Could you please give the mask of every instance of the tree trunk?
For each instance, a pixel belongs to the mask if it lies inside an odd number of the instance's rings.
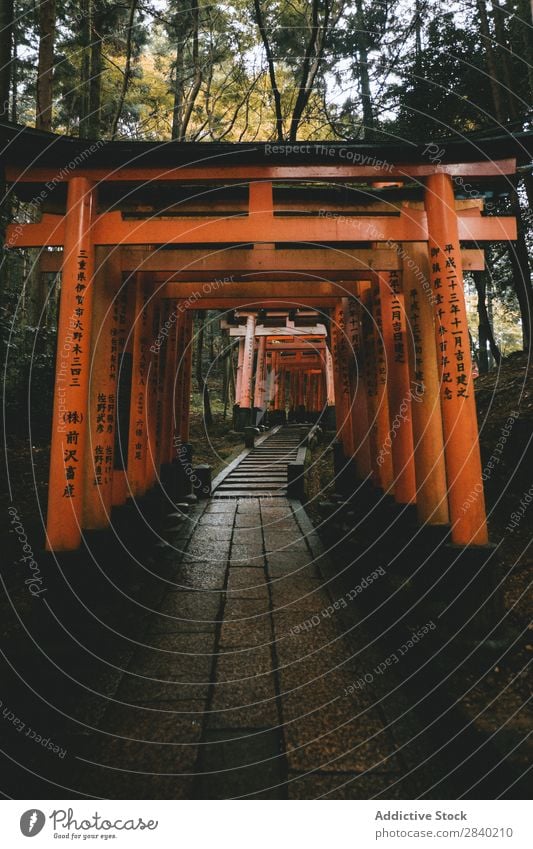
[[[324,7],[324,19],[321,33],[319,21],[319,0],[313,0],[312,9],[311,34],[306,49],[302,67],[301,79],[291,121],[289,136],[290,141],[296,141],[299,126],[304,110],[309,100],[315,78],[321,61],[328,23],[329,15],[329,0],[325,0]]]
[[[179,129],[178,139],[181,141],[185,140],[188,127],[196,100],[199,93],[202,81],[202,68],[199,57],[199,13],[198,0],[193,0],[194,4],[192,8],[192,58],[194,70],[194,78],[192,87],[183,105],[181,123]]]
[[[372,100],[368,67],[368,42],[366,32],[362,0],[356,0],[357,42],[357,47],[363,116],[363,137],[367,138],[372,135],[372,131],[374,127],[374,120]]]
[[[517,241],[508,243],[507,248],[513,274],[513,282],[519,305],[521,314],[523,345],[524,352],[529,352],[533,336],[533,289],[531,279],[531,272],[522,211],[517,190],[514,187],[511,191],[511,210],[517,221]]]
[[[175,73],[174,86],[174,96],[172,120],[171,138],[176,140],[180,138],[182,122],[183,102],[183,44],[184,34],[178,30],[176,37],[177,42],[176,47]]]
[[[90,134],[90,122],[89,118],[90,110],[90,96],[89,92],[90,88],[90,50],[91,28],[90,16],[91,12],[91,0],[80,0],[81,34],[81,55],[79,121],[79,134],[80,138],[88,138]]]
[[[198,390],[202,396],[204,421],[206,426],[212,425],[213,421],[208,386],[203,375],[203,358],[204,340],[205,318],[205,314],[203,311],[200,315],[197,339],[196,366],[196,375]]]
[[[281,143],[284,137],[283,118],[281,103],[281,96],[278,88],[276,76],[274,59],[264,21],[260,3],[260,0],[254,0],[254,7],[256,20],[260,33],[267,60],[271,89],[274,102],[275,112],[276,138]]]
[[[495,117],[499,123],[504,123],[505,119],[505,112],[502,97],[502,90],[499,81],[500,77],[496,55],[494,50],[491,31],[490,30],[486,4],[485,0],[477,0],[477,7],[480,20],[480,29],[485,51],[486,62],[490,83],[491,91],[495,112]]]
[[[56,0],[41,0],[39,7],[39,51],[36,94],[36,128],[45,131],[52,131],[52,110],[54,55],[54,50],[56,30]]]
[[[516,41],[513,45],[514,52],[523,57],[524,65],[527,70],[527,76],[529,88],[529,101],[533,96],[533,40],[531,37],[531,29],[533,25],[533,7],[530,0],[517,0],[518,16],[515,15],[513,23],[514,32],[517,36]]]
[[[89,138],[100,138],[101,130],[101,95],[103,64],[102,54],[103,42],[104,11],[100,0],[91,0],[90,59],[89,104],[88,132]]]
[[[0,5],[0,56],[0,119],[8,121],[10,113],[10,101],[13,61],[13,0],[4,0]],[[5,238],[5,229],[11,217],[11,196],[7,191],[3,164],[0,160],[0,295],[0,299],[3,295],[7,281],[7,268],[6,255],[3,249]],[[3,343],[0,352],[0,361],[4,361]]]
[[[480,373],[487,373],[489,370],[489,364],[488,345],[496,363],[500,365],[501,359],[501,353],[494,337],[493,331],[488,312],[486,299],[487,293],[487,272],[474,272],[473,276],[477,293],[478,330],[479,334],[479,369]]]
[[[499,4],[493,0],[492,7],[492,14],[496,39],[496,52],[498,64],[501,69],[500,76],[503,80],[504,85],[503,87],[502,98],[505,104],[506,117],[512,120],[518,117],[517,103],[514,92],[517,87],[513,82],[509,59],[510,53],[508,40],[505,25],[505,12]]]
[[[10,110],[10,98],[12,77],[13,61],[13,34],[14,4],[13,0],[3,0],[0,4],[0,118],[3,120],[9,120]]]
[[[116,140],[118,124],[120,119],[128,89],[129,84],[131,77],[131,66],[133,39],[133,27],[138,0],[131,0],[127,34],[126,51],[126,56],[124,74],[121,91],[117,105],[111,129],[111,139]]]

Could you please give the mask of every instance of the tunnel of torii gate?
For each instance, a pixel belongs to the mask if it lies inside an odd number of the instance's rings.
[[[233,323],[223,319],[221,326],[229,331],[229,337],[238,337],[238,361],[236,378],[234,420],[236,429],[260,425],[267,421],[270,425],[291,422],[316,422],[324,416],[324,424],[331,424],[334,407],[333,373],[329,360],[330,356],[326,341],[327,330],[318,311],[297,309],[293,310],[235,310]]]
[[[450,526],[452,541],[461,546],[484,546],[488,541],[462,272],[484,269],[483,243],[516,239],[515,219],[485,213],[484,198],[504,194],[519,162],[528,160],[518,139],[509,136],[468,144],[390,145],[318,144],[295,146],[121,142],[85,142],[2,124],[5,181],[22,201],[39,202],[40,221],[9,225],[5,239],[6,249],[40,248],[40,272],[61,275],[47,524],[47,548],[56,552],[77,549],[84,532],[109,526],[113,508],[144,495],[162,480],[188,440],[194,310],[221,310],[226,315],[230,337],[239,348],[236,413],[239,425],[257,423],[265,413],[298,420],[316,414],[332,425],[334,404],[339,451],[348,474],[416,510],[420,524]],[[462,507],[472,492],[479,493],[466,512]]]

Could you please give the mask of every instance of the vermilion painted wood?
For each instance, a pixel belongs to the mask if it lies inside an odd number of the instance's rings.
[[[94,248],[91,237],[91,223],[96,202],[94,185],[84,177],[74,177],[69,183],[63,240],[65,244],[58,326],[55,382],[53,408],[46,536],[47,550],[63,551],[76,549],[80,544],[85,469],[84,465],[88,428],[89,362],[91,339],[94,261]],[[80,374],[74,374],[81,367]]]
[[[246,317],[246,333],[244,343],[241,383],[240,394],[240,407],[244,409],[250,409],[252,406],[252,386],[253,372],[256,317],[255,313],[249,313]]]
[[[258,342],[256,368],[255,376],[254,397],[254,407],[258,409],[264,409],[265,401],[265,359],[267,343],[267,336],[260,336]]]
[[[167,219],[131,220],[122,218],[121,212],[104,213],[93,223],[92,236],[95,245],[154,245],[208,243],[251,243],[260,241],[270,243],[305,242],[318,244],[341,242],[352,243],[374,241],[426,241],[428,237],[427,218],[422,210],[405,209],[400,216],[346,218],[345,216],[290,218],[261,217],[260,228],[254,216],[211,219]],[[41,222],[33,224],[8,225],[6,241],[8,247],[62,246],[64,239],[64,217],[44,214]],[[481,218],[460,214],[458,219],[459,239],[472,241],[516,240],[516,223],[514,218],[493,216]]]
[[[93,312],[93,327],[89,368],[90,372],[88,439],[84,459],[84,497],[82,526],[86,529],[99,529],[107,527],[110,523],[113,479],[118,364],[116,358],[112,368],[113,346],[118,338],[118,311],[116,307],[116,300],[121,284],[120,258],[116,252],[100,248],[96,254],[96,271],[94,279]]]
[[[412,399],[408,363],[405,306],[400,273],[395,273],[397,282],[395,284],[390,273],[379,273],[378,279],[381,307],[383,342],[385,350],[387,375],[386,374],[389,417],[389,442],[381,448],[387,451],[389,443],[392,455],[394,474],[394,497],[399,504],[414,504],[416,500],[416,487],[411,413]]]
[[[161,463],[172,463],[173,455],[172,427],[173,415],[173,402],[175,386],[177,365],[177,326],[179,314],[177,310],[177,301],[173,299],[168,302],[167,321],[169,325],[169,335],[162,343],[165,365],[164,386],[162,402],[163,406],[161,430]]]
[[[311,285],[319,281],[346,277],[345,272],[366,273],[370,270],[399,270],[401,266],[401,249],[375,248],[302,248],[274,250],[262,247],[253,250],[217,248],[211,251],[194,249],[180,250],[153,250],[126,246],[120,248],[122,270],[128,272],[155,273],[168,272],[169,276],[165,278],[156,276],[156,280],[166,279],[187,282],[212,282],[222,289],[233,282],[237,282],[243,274],[261,274],[261,279],[273,279],[283,283],[283,275],[294,277],[289,272],[300,272],[306,283]],[[462,249],[463,270],[484,270],[484,251],[480,249]],[[44,251],[39,259],[41,272],[57,273],[61,269],[62,251]]]
[[[133,336],[136,293],[136,289],[135,285],[128,285],[124,287],[125,297],[125,333],[119,335],[118,355],[121,356],[123,352],[132,354],[134,340]],[[120,506],[126,504],[128,495],[127,468],[127,455],[126,446],[119,441],[117,444],[117,458],[120,462],[116,464],[125,467],[115,469],[113,474],[112,501],[113,506]]]
[[[403,279],[407,321],[407,349],[409,365],[410,384],[413,391],[413,402],[411,406],[417,495],[417,515],[421,524],[447,524],[449,520],[447,497],[439,380],[438,374],[432,301],[433,293],[425,283],[430,281],[428,252],[426,246],[421,244],[405,244]]]
[[[371,459],[374,479],[386,494],[394,495],[394,473],[391,451],[383,450],[390,433],[390,423],[386,377],[386,367],[383,346],[383,337],[381,323],[381,312],[378,281],[374,281],[370,288],[364,287],[361,292],[366,312],[365,321],[367,328],[365,339],[365,352],[368,359],[367,375],[371,382],[367,381],[367,390],[369,417],[369,423],[371,427]]]
[[[134,166],[126,168],[104,168],[78,167],[75,174],[96,181],[127,181],[143,183],[153,181],[203,182],[265,180],[280,180],[293,182],[315,180],[333,182],[359,181],[364,178],[375,180],[382,178],[388,181],[392,178],[422,178],[432,174],[445,174],[481,178],[514,174],[516,170],[516,159],[508,158],[494,161],[440,164],[387,163],[383,166],[342,164],[338,165],[258,165],[197,167],[188,165],[178,168],[139,168]],[[54,180],[67,180],[70,172],[64,174],[56,168],[22,168],[12,165],[6,167],[6,182],[46,182]]]
[[[353,401],[353,414],[351,418],[353,432],[354,458],[357,474],[360,480],[365,480],[372,472],[366,385],[364,367],[364,354],[361,331],[361,305],[359,300],[351,298],[347,300],[347,341],[353,354],[350,358],[349,378],[350,384],[350,394]]]
[[[180,436],[182,443],[188,443],[189,439],[190,419],[189,420],[191,396],[192,370],[193,344],[193,312],[189,310],[184,312],[183,322],[184,340],[185,345],[183,358],[181,366],[182,374],[182,385],[180,401]]]
[[[430,271],[434,294],[443,296],[442,303],[434,302],[435,326],[438,364],[441,383],[441,401],[449,506],[453,542],[459,545],[486,545],[488,538],[478,432],[470,351],[459,246],[458,222],[454,207],[453,183],[449,176],[439,174],[428,178],[426,185],[426,204],[430,229]],[[453,378],[453,366],[443,364],[441,346],[445,338],[450,344],[446,352],[451,355],[448,359],[453,364],[457,347],[454,341],[452,321],[459,320],[463,335],[462,353],[464,369],[466,397],[458,396],[458,386]],[[446,256],[454,256],[454,269],[445,267]],[[470,500],[468,510],[463,509],[465,502],[471,495],[475,496]],[[451,385],[446,382],[446,375],[452,371]],[[441,271],[436,268],[436,258],[440,260]],[[453,304],[457,306],[458,312],[452,314]],[[442,334],[439,327],[444,327],[446,332]],[[441,287],[436,288],[437,278]],[[432,258],[432,250],[438,253]],[[453,270],[456,277],[449,276]],[[446,397],[449,389],[451,397]],[[446,252],[449,245],[451,253]]]
[[[147,432],[146,467],[145,473],[147,491],[154,486],[159,471],[158,454],[158,415],[157,410],[159,383],[160,349],[155,343],[160,336],[162,303],[157,295],[153,295],[151,301],[152,324],[150,330],[147,358],[148,362],[148,369],[146,414]]]
[[[134,311],[132,369],[127,470],[128,497],[135,498],[141,497],[146,493],[147,485],[147,443],[148,439],[147,426],[148,382],[149,350],[153,321],[153,309],[152,286],[148,281],[138,280],[136,284],[136,295]]]

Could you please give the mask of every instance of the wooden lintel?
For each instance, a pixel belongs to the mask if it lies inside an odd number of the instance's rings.
[[[74,170],[59,171],[55,168],[35,167],[30,168],[13,165],[6,167],[6,180],[10,183],[26,182],[41,183],[66,181],[73,176],[83,176],[98,183],[127,181],[132,183],[160,181],[184,183],[193,182],[223,183],[227,181],[276,180],[295,182],[303,181],[350,182],[401,179],[422,178],[438,173],[475,178],[493,178],[516,173],[516,158],[460,163],[393,163],[376,161],[361,165],[344,162],[339,158],[338,163],[329,165],[296,163],[284,165],[238,165],[212,166],[152,167],[91,168],[87,163],[83,163]]]
[[[349,217],[326,212],[323,216],[285,219],[261,215],[260,226],[253,216],[197,219],[162,219],[136,220],[124,219],[120,212],[106,213],[95,220],[91,235],[95,245],[117,245],[226,244],[231,243],[243,245],[264,242],[325,245],[340,242],[347,244],[390,241],[395,243],[414,241],[428,241],[427,218],[425,211],[405,208],[399,216]],[[64,216],[44,214],[41,223],[8,225],[5,243],[8,248],[21,247],[62,246],[64,239]],[[517,233],[515,217],[470,215],[467,210],[458,213],[459,239],[476,242],[515,240]]]
[[[339,298],[349,296],[358,296],[358,284],[352,280],[341,284],[319,281],[283,281],[267,282],[263,281],[242,283],[230,282],[222,286],[208,284],[165,282],[161,283],[155,278],[154,285],[162,297],[169,297],[192,300],[203,303],[206,299],[223,301],[229,298],[239,298],[249,301],[257,302],[266,299],[271,300],[275,298],[290,299],[292,303],[291,309],[301,306],[308,306],[308,299]],[[274,308],[279,308],[279,304],[274,304]]]
[[[197,282],[222,281],[229,277],[236,281],[252,274],[261,275],[262,279],[274,279],[282,275],[331,280],[364,276],[369,271],[388,271],[401,269],[401,257],[399,249],[380,247],[374,249],[364,248],[302,248],[273,250],[219,249],[206,253],[205,249],[169,250],[152,250],[148,248],[120,247],[122,272],[154,273],[166,274],[169,281]],[[45,251],[40,255],[40,271],[48,273],[60,272],[63,258],[62,250]],[[484,270],[484,251],[480,249],[463,249],[461,253],[464,270],[475,271]]]

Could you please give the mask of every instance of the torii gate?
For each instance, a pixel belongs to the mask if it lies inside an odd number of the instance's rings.
[[[298,367],[298,372],[304,373],[313,367],[320,372],[324,371],[324,379],[327,380],[325,350],[326,327],[322,323],[306,326],[297,326],[289,317],[289,311],[267,311],[267,318],[285,319],[285,324],[265,325],[257,323],[257,309],[235,312],[236,322],[245,319],[246,323],[233,326],[224,321],[222,326],[228,330],[230,337],[239,339],[235,405],[235,424],[239,430],[248,425],[261,423],[269,404],[272,411],[280,416],[270,416],[271,421],[275,418],[285,422],[286,390],[286,376]],[[313,355],[313,361],[296,356],[301,352]],[[290,362],[282,360],[283,356],[295,357]],[[314,407],[312,412],[318,412],[318,397]],[[267,386],[267,369],[271,375]],[[321,352],[323,356],[323,363],[318,356]],[[254,369],[254,351],[256,353]],[[296,310],[297,317],[301,311]]]
[[[483,268],[483,253],[470,245],[517,238],[514,218],[483,215],[482,184],[499,185],[515,173],[517,145],[507,137],[471,146],[449,142],[439,162],[431,161],[431,146],[316,144],[304,155],[268,145],[86,142],[2,124],[6,181],[22,200],[38,200],[44,212],[39,223],[9,225],[5,248],[42,247],[41,270],[62,272],[47,521],[47,548],[58,552],[78,548],[83,530],[108,526],[112,506],[143,495],[188,436],[193,309],[251,310],[304,307],[330,314],[329,371],[335,390],[337,427],[346,458],[352,459],[357,478],[368,479],[402,504],[416,504],[421,523],[451,524],[452,541],[462,546],[484,546],[488,541],[484,502],[481,495],[463,512],[464,500],[482,485],[478,435],[462,271]],[[121,408],[119,372],[129,353],[131,368],[127,449],[116,444],[116,421]],[[378,181],[395,181],[389,190]],[[455,199],[455,188],[468,198]]]

